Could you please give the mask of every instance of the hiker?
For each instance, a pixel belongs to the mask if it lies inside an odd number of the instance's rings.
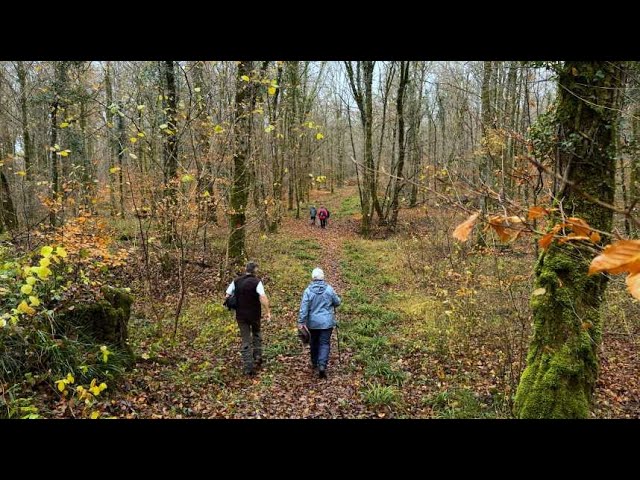
[[[250,376],[255,375],[255,370],[262,365],[261,309],[261,305],[265,307],[267,320],[271,319],[269,304],[261,279],[256,276],[258,265],[254,262],[249,262],[246,266],[246,273],[234,279],[226,290],[226,299],[235,293],[237,299],[236,318],[242,340],[241,352],[244,366],[243,374]]]
[[[312,205],[310,208],[310,218],[311,220],[310,225],[316,226],[316,219],[317,211],[315,207],[315,206]]]
[[[310,352],[312,369],[318,373],[319,378],[326,378],[326,370],[329,358],[331,337],[333,327],[336,326],[334,309],[341,304],[341,300],[334,290],[324,279],[324,271],[319,268],[314,268],[312,272],[312,282],[304,291],[297,321],[299,329],[307,329],[310,334]]]
[[[327,219],[329,218],[329,213],[327,209],[323,206],[321,206],[318,212],[318,217],[320,220],[320,225],[323,230],[326,226]]]

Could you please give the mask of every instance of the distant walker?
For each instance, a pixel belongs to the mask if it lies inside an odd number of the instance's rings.
[[[318,212],[318,217],[320,220],[320,224],[321,228],[325,228],[327,224],[327,221],[330,215],[329,211],[323,206],[321,206]]]

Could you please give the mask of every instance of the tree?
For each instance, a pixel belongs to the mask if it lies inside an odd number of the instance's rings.
[[[67,83],[67,71],[69,66],[69,62],[64,61],[54,62],[54,76],[52,88],[52,98],[50,108],[50,144],[49,148],[52,189],[52,193],[54,205],[50,210],[50,222],[52,226],[57,226],[61,220],[58,217],[56,212],[58,204],[62,201],[61,196],[58,153],[57,149],[55,148],[58,143],[58,123],[59,113],[64,111],[66,103]]]
[[[410,62],[400,62],[400,75],[396,102],[396,106],[398,127],[398,160],[396,165],[394,183],[393,194],[390,207],[391,211],[391,218],[389,224],[393,229],[397,223],[399,208],[399,198],[400,192],[405,184],[404,173],[405,153],[406,149],[405,138],[405,121],[404,102],[405,94],[409,80]]]
[[[166,207],[169,212],[165,228],[165,239],[169,240],[174,237],[175,225],[173,220],[174,212],[170,211],[176,205],[176,190],[178,162],[178,156],[179,144],[178,140],[177,99],[178,94],[176,84],[175,65],[175,61],[165,61],[161,63],[165,83],[164,108],[166,116],[166,124],[167,128],[162,129],[165,136],[163,163],[164,183],[164,192]],[[123,131],[123,124],[119,122],[119,132]],[[123,146],[122,141],[120,146],[122,151]],[[120,140],[123,135],[119,135]],[[119,154],[119,162],[121,158]]]
[[[375,65],[375,61],[357,61],[353,67],[352,62],[344,62],[351,91],[359,110],[364,138],[363,143],[364,147],[363,151],[364,163],[362,174],[363,179],[360,189],[360,197],[362,217],[361,229],[362,235],[368,235],[377,197],[377,190],[372,138],[373,130],[373,100],[372,95],[373,73]]]
[[[533,321],[533,335],[527,359],[527,366],[522,375],[515,399],[515,414],[520,418],[583,418],[588,416],[598,371],[597,349],[601,339],[602,326],[599,311],[607,283],[605,275],[586,276],[592,255],[587,247],[573,241],[554,245],[540,255],[535,270],[535,290],[532,299]],[[583,219],[593,228],[606,232],[612,229],[613,211],[585,197],[590,196],[608,204],[613,204],[615,188],[615,142],[624,72],[623,64],[616,62],[565,62],[559,72],[559,89],[556,113],[560,150],[557,160],[559,177],[567,180],[557,184],[556,199],[566,215]]]
[[[252,119],[252,114],[255,101],[255,87],[250,78],[253,72],[253,61],[243,61],[238,64],[236,79],[235,110],[235,117],[233,125],[234,142],[233,163],[233,177],[230,198],[229,226],[230,232],[228,243],[228,256],[233,262],[238,263],[244,259],[245,251],[245,234],[246,212],[249,190],[249,160],[251,155]]]

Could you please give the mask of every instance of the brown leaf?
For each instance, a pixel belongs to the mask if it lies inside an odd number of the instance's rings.
[[[585,235],[579,235],[575,233],[570,233],[565,237],[561,238],[559,241],[560,244],[565,243],[569,241],[582,240],[590,240],[590,237]]]
[[[576,235],[583,236],[587,236],[591,233],[591,228],[586,221],[580,218],[576,217],[569,217],[567,220],[568,225]]]
[[[627,276],[626,281],[627,286],[629,291],[634,298],[640,299],[640,273],[634,273]]]
[[[589,275],[604,271],[614,274],[623,272],[636,273],[640,272],[640,240],[621,240],[605,247],[601,254],[594,258],[591,263],[589,269]]]
[[[538,243],[540,247],[544,250],[547,249],[553,240],[554,236],[554,232],[549,232],[541,237]]]
[[[548,214],[549,210],[545,209],[544,207],[538,206],[531,206],[528,212],[528,220],[533,220],[539,218]]]
[[[538,243],[543,250],[547,249],[552,242],[555,235],[566,224],[556,224],[549,233],[546,234],[541,237]]]
[[[470,234],[476,222],[480,212],[474,214],[469,217],[462,223],[457,226],[453,233],[453,237],[462,242],[467,241]]]
[[[494,215],[489,218],[489,224],[496,232],[502,242],[508,242],[516,239],[522,231],[523,225],[523,219],[517,216],[503,217],[498,215]]]

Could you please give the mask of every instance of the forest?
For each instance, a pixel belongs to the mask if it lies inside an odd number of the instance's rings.
[[[640,63],[627,61],[77,61],[0,61],[0,419],[165,419],[262,418],[447,419],[640,418],[640,238]]]

